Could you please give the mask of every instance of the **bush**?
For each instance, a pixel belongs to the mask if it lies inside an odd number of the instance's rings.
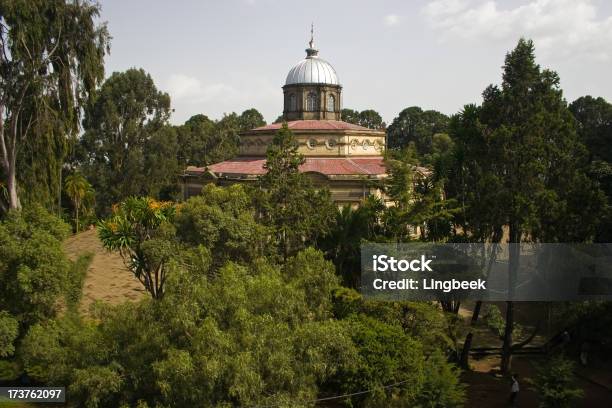
[[[551,359],[548,363],[538,369],[536,378],[532,382],[540,395],[541,401],[540,408],[564,408],[573,406],[573,401],[583,395],[583,391],[575,386],[574,363],[561,355],[557,355]]]
[[[263,406],[280,404],[293,407],[317,397],[319,386],[356,358],[356,351],[349,337],[349,324],[331,319],[331,290],[336,280],[333,269],[319,251],[307,250],[288,263],[284,270],[263,260],[248,267],[228,262],[213,279],[202,273],[188,272],[172,262],[166,292],[162,299],[144,299],[137,303],[101,308],[89,323],[70,315],[36,325],[23,342],[24,367],[34,379],[52,384],[66,384],[72,396],[70,406],[112,407],[125,406],[178,407],[205,406]],[[315,273],[318,279],[309,279],[308,273]],[[100,392],[102,387],[111,392]]]

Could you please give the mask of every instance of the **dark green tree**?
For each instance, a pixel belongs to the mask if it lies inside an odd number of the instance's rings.
[[[380,223],[385,207],[383,201],[373,196],[368,196],[357,209],[347,205],[337,210],[334,226],[327,235],[323,236],[316,245],[326,251],[328,258],[334,262],[337,272],[342,276],[345,285],[355,288],[359,287],[361,269],[360,246],[364,240],[385,239],[379,235],[382,233]]]
[[[386,125],[383,121],[379,113],[374,110],[370,109],[359,112],[354,110],[344,108],[341,112],[341,119],[346,122],[377,130],[384,130]]]
[[[59,195],[61,184],[58,179],[70,143],[78,134],[81,111],[93,99],[97,85],[104,79],[103,59],[109,45],[109,36],[105,24],[96,24],[100,9],[98,4],[87,1],[80,2],[11,0],[0,2],[0,172],[2,188],[7,192],[0,199],[0,206],[4,209],[21,207],[18,183],[25,183],[33,194],[32,200],[45,201],[44,205],[50,205]]]
[[[239,117],[239,121],[240,131],[244,131],[249,130],[266,125],[265,121],[262,114],[254,108],[245,110],[241,113]]]
[[[577,120],[578,132],[579,137],[588,149],[590,161],[589,175],[593,180],[597,181],[606,195],[609,207],[612,202],[612,150],[609,146],[612,142],[612,105],[601,97],[597,98],[585,96],[579,98],[570,104],[569,109]],[[612,211],[608,209],[605,213],[598,228],[595,239],[599,242],[612,242]]]
[[[183,125],[177,127],[178,151],[178,162],[183,168],[190,165],[197,166],[202,166],[216,162],[220,154],[217,150],[218,140],[218,135],[216,131],[215,122],[210,119],[205,115],[201,114],[197,114],[188,119]]]
[[[549,70],[543,70],[536,64],[533,42],[521,39],[514,50],[506,54],[502,86],[489,86],[483,93],[484,102],[481,109],[467,108],[452,127],[460,133],[456,139],[458,150],[457,159],[460,164],[456,171],[459,206],[476,206],[462,213],[464,223],[480,233],[500,234],[500,226],[507,226],[510,246],[508,273],[508,282],[512,298],[520,255],[518,244],[527,240],[546,242],[581,242],[592,238],[598,215],[603,207],[602,194],[586,175],[585,149],[577,138],[574,120],[562,95],[557,74]],[[514,318],[514,302],[508,301],[506,307],[504,338],[501,369],[504,373],[509,370],[513,350],[521,345],[513,344]],[[468,140],[473,140],[473,145],[468,147]]]
[[[166,124],[170,115],[170,97],[165,93],[158,91],[151,77],[141,69],[131,69],[122,73],[114,73],[104,83],[94,104],[86,113],[84,123],[85,131],[80,144],[80,162],[83,172],[91,182],[97,194],[97,204],[99,212],[107,213],[110,206],[131,195],[149,195],[159,198],[162,192],[175,186],[178,171],[177,160],[177,139],[176,132]]]
[[[417,153],[421,156],[433,153],[433,136],[439,133],[446,133],[448,128],[449,118],[445,115],[434,110],[423,111],[420,107],[413,106],[402,110],[387,129],[387,139],[388,147],[392,149],[400,149],[406,147],[412,143],[416,149]]]
[[[358,125],[366,127],[371,129],[380,130],[384,130],[385,126],[386,126],[382,119],[380,114],[374,110],[370,109],[359,112],[359,120]]]
[[[346,122],[355,124],[359,124],[359,111],[347,108],[345,108],[341,110],[341,119]]]
[[[326,234],[333,223],[335,214],[335,209],[328,190],[315,190],[307,176],[299,171],[300,165],[304,163],[304,156],[298,153],[298,146],[295,138],[285,122],[282,127],[277,133],[268,149],[265,167],[267,173],[260,178],[259,186],[264,195],[261,201],[261,210],[264,215],[265,223],[273,228],[280,248],[280,253],[285,259],[304,247],[308,243],[315,242],[318,237]]]

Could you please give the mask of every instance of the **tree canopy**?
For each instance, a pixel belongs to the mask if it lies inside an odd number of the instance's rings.
[[[0,196],[0,206],[4,209],[21,207],[20,197],[29,197],[41,204],[49,206],[56,202],[62,187],[58,180],[62,165],[72,143],[77,136],[82,110],[92,102],[99,84],[104,78],[104,55],[108,50],[110,37],[105,24],[95,24],[100,12],[100,5],[86,1],[77,2],[55,1],[34,1],[0,1],[0,176],[7,195]],[[27,184],[29,188],[20,190],[17,183]]]
[[[387,143],[389,148],[394,149],[400,149],[413,144],[419,156],[433,153],[433,145],[434,135],[441,133],[447,133],[449,120],[447,116],[434,110],[429,110],[423,111],[420,107],[414,106],[402,110],[387,129]]]

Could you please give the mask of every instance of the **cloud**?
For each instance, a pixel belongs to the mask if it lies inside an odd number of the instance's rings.
[[[202,90],[202,86],[201,82],[197,79],[183,74],[172,74],[167,82],[166,87],[170,95],[175,99],[179,99],[188,98],[200,94]]]
[[[219,83],[203,84],[199,79],[182,74],[172,74],[169,78],[166,84],[166,88],[173,100],[186,100],[190,102],[205,102],[217,100],[233,101],[240,97],[240,92],[233,87],[223,83]]]
[[[239,112],[245,109],[253,107],[257,108],[267,117],[276,118],[281,107],[278,102],[282,100],[282,92],[277,84],[270,83],[267,79],[256,76],[241,74],[237,76],[228,73],[223,82],[210,81],[205,77],[195,77],[176,72],[160,82],[164,85],[160,88],[169,93],[175,113],[172,117],[172,122],[176,124],[182,123],[193,114],[204,113],[212,118],[221,118],[223,114],[234,111]]]
[[[394,26],[398,24],[399,24],[400,20],[399,16],[394,14],[389,14],[384,17],[384,24],[387,26]]]
[[[612,16],[599,17],[597,9],[591,0],[531,0],[513,8],[501,8],[502,1],[482,0],[435,0],[423,7],[422,12],[431,26],[441,34],[441,41],[452,41],[456,39],[475,41],[494,41],[515,40],[522,36],[533,39],[537,48],[547,54],[560,58],[586,57],[601,60],[612,59]]]

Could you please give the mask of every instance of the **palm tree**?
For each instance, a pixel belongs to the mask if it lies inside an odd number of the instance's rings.
[[[92,186],[82,174],[78,172],[74,172],[67,177],[65,183],[65,190],[73,204],[75,215],[75,219],[76,231],[79,232],[79,210],[83,207],[85,199],[92,193]]]

